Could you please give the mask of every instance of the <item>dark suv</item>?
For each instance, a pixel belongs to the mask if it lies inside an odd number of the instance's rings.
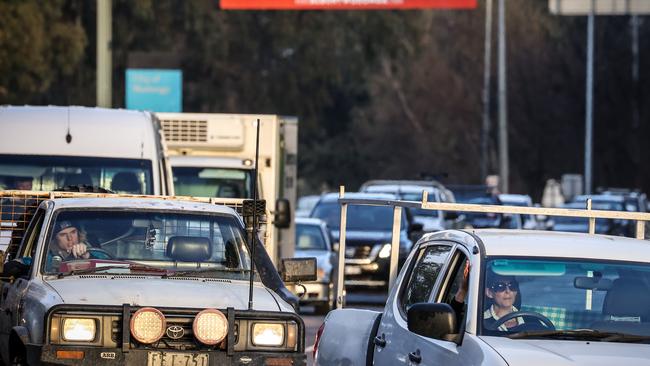
[[[345,261],[346,286],[382,287],[387,285],[388,278],[392,231],[393,211],[390,207],[378,206],[354,205],[348,205],[347,218]],[[338,245],[340,225],[340,213],[341,209],[337,193],[324,194],[311,212],[310,217],[318,218],[325,221],[330,229],[335,242],[335,249],[338,250]],[[400,266],[405,260],[413,244],[409,237],[410,232],[421,230],[421,225],[411,223],[404,209],[401,227],[399,255],[399,262]],[[398,198],[394,195],[388,194],[356,193],[346,193],[346,198],[359,199],[375,199],[394,200]]]

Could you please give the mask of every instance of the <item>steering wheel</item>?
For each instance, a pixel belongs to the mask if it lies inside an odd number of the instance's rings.
[[[547,317],[542,314],[536,312],[530,311],[516,311],[508,314],[498,319],[489,329],[492,330],[496,330],[502,325],[508,321],[512,319],[520,317],[525,318],[532,318],[536,320],[542,324],[550,330],[555,330],[555,326]]]
[[[114,259],[114,256],[110,253],[103,249],[95,247],[89,247],[88,246],[87,251],[90,255],[91,258],[98,259]]]

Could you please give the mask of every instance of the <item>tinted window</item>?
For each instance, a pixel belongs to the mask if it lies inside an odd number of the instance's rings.
[[[410,305],[421,302],[427,302],[429,299],[437,278],[449,254],[451,247],[444,245],[436,245],[424,248],[418,254],[416,258],[416,263],[409,277],[407,285],[402,294],[401,306],[405,313]]]
[[[70,185],[87,185],[98,186],[119,193],[144,194],[152,194],[152,168],[151,161],[145,160],[63,156],[22,156],[0,155],[0,189],[12,189],[42,191],[50,191]]]

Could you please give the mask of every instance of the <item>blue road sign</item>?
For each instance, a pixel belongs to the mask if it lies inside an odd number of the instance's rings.
[[[155,112],[182,112],[182,71],[170,69],[127,69],[126,74],[126,109],[148,110]]]

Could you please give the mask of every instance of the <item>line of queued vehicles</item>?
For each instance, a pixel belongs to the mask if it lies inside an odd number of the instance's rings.
[[[300,302],[315,306],[315,313],[325,314],[334,307],[333,286],[337,257],[340,220],[339,193],[325,193],[300,197],[296,209],[296,257],[316,257],[318,261],[318,283],[307,284],[307,290]],[[388,283],[389,261],[393,213],[390,207],[350,205],[348,209],[345,261],[345,287],[352,287],[385,289]],[[552,217],[539,215],[486,213],[460,213],[449,211],[410,208],[403,211],[398,264],[400,268],[416,241],[426,233],[452,229],[518,229],[586,233],[589,225],[588,219],[576,217]],[[452,185],[446,186],[435,180],[370,180],[363,184],[357,192],[345,194],[347,198],[421,201],[423,191],[428,192],[428,200],[433,202],[534,207],[533,201],[529,195],[519,194],[494,194],[494,189],[480,185]],[[589,197],[592,201],[592,209],[633,212],[648,212],[648,202],[645,194],[634,190],[622,189],[598,189],[598,194],[576,196],[560,208],[585,209]],[[611,219],[597,219],[595,232],[599,234],[634,237],[636,228],[631,220]]]

